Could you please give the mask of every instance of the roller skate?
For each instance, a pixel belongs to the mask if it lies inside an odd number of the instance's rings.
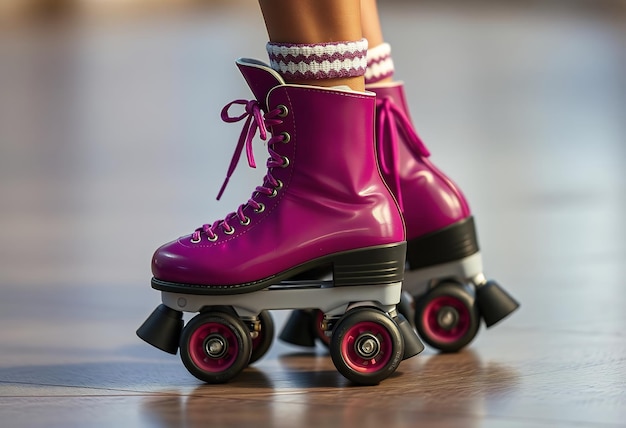
[[[328,319],[336,320],[329,344],[336,370],[356,384],[376,384],[393,373],[402,360],[420,352],[424,348],[407,320],[395,308],[400,299],[405,265],[406,242],[403,222],[398,206],[377,169],[374,139],[375,96],[346,90],[286,84],[280,75],[263,63],[242,58],[236,63],[256,98],[252,101],[236,100],[227,105],[222,112],[223,121],[246,121],[227,176],[231,174],[245,147],[250,167],[255,165],[251,143],[256,132],[265,140],[269,154],[266,175],[249,200],[224,218],[158,248],[152,259],[152,287],[161,292],[162,302],[137,331],[139,337],[159,349],[174,354],[179,350],[183,364],[197,378],[208,383],[222,383],[232,379],[267,352],[273,338],[273,323],[268,310],[317,307]],[[321,268],[330,269],[333,274],[329,281],[294,281],[290,279],[302,272]],[[242,105],[246,111],[238,116],[231,116],[230,109]],[[199,313],[184,326],[183,312]]]
[[[416,133],[410,119],[402,83],[395,82],[368,85],[367,89],[377,94],[377,141],[380,168],[387,183],[399,202],[405,219],[407,234],[407,271],[399,310],[410,320],[424,342],[441,352],[455,352],[468,345],[476,336],[482,319],[487,327],[491,327],[515,310],[520,305],[495,282],[485,277],[473,218],[466,200],[457,185],[431,163],[429,151]],[[281,341],[302,346],[314,346],[316,338],[328,345],[330,336],[323,315],[314,309],[306,311],[293,311],[280,335]]]

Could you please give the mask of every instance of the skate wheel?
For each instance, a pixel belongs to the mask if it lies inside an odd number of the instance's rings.
[[[425,295],[416,298],[415,327],[421,338],[432,347],[443,352],[456,352],[470,343],[477,334],[480,324],[480,315],[473,295],[459,284],[451,283],[445,283],[437,286]]]
[[[356,384],[369,385],[374,385],[387,378],[396,370],[403,358],[404,348],[403,338],[395,322],[385,314],[378,310],[371,308],[358,308],[348,312],[338,323],[333,331],[330,346],[331,357],[338,371],[345,377]]]
[[[197,378],[208,383],[223,383],[229,381],[242,371],[248,364],[251,354],[252,345],[249,331],[240,319],[230,314],[218,312],[205,312],[194,317],[183,330],[180,343],[181,359],[188,371]]]
[[[256,338],[252,339],[252,351],[249,363],[250,365],[262,358],[267,352],[272,344],[274,333],[274,323],[271,314],[267,311],[262,311],[259,315],[259,319],[261,326],[261,328]]]

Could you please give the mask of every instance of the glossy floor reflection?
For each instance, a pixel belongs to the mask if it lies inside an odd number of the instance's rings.
[[[392,43],[398,78],[406,81],[410,106],[421,135],[433,153],[433,161],[460,183],[475,213],[487,274],[497,279],[522,302],[522,309],[493,329],[482,328],[472,345],[460,354],[440,355],[431,350],[401,364],[396,374],[376,387],[353,387],[337,372],[323,349],[309,351],[275,342],[268,355],[227,386],[203,386],[185,370],[178,357],[162,353],[137,339],[135,330],[160,300],[149,286],[149,256],[158,245],[228,213],[246,199],[265,171],[238,168],[221,202],[214,201],[241,128],[220,122],[219,111],[228,101],[250,96],[232,61],[239,56],[264,58],[265,33],[255,4],[248,2],[187,15],[8,33],[0,37],[0,318],[0,416],[13,427],[92,426],[178,427],[183,426],[408,426],[483,427],[624,426],[626,415],[626,288],[626,232],[622,215],[626,210],[626,77],[624,17],[558,8],[532,9],[421,5],[393,2],[382,9],[387,39]],[[274,312],[278,329],[287,313]],[[264,146],[258,143],[256,157],[264,160]]]

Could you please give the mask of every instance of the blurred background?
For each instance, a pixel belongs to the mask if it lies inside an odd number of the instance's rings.
[[[158,294],[149,288],[151,254],[157,246],[224,216],[245,201],[266,171],[249,169],[242,161],[221,201],[215,201],[241,127],[220,122],[219,111],[230,101],[251,96],[233,62],[242,56],[265,59],[266,32],[255,0],[0,0],[0,287],[16,290],[26,300],[30,289],[58,322],[69,306],[108,319],[114,311],[128,318],[129,325],[138,325],[158,301]],[[531,296],[524,284],[540,281],[550,290],[550,284],[594,281],[604,275],[602,300],[626,299],[619,278],[624,278],[626,190],[626,2],[622,0],[484,1],[380,1],[380,11],[386,38],[392,44],[397,78],[406,81],[408,100],[417,128],[433,153],[433,161],[461,185],[475,213],[488,274],[500,279],[515,296],[535,309],[551,312],[546,295],[558,298],[558,289]],[[125,325],[116,340],[136,344],[133,330]],[[511,325],[533,326],[536,319],[519,315]],[[256,143],[256,160],[266,159],[264,144]],[[22,313],[7,306],[2,309],[19,320]]]

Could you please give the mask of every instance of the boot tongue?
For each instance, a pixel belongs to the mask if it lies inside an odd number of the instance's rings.
[[[266,97],[270,90],[277,86],[285,84],[284,80],[276,71],[272,69],[266,64],[257,60],[246,58],[241,58],[236,61],[236,64],[248,84],[256,99],[262,106],[263,110],[267,112]]]

